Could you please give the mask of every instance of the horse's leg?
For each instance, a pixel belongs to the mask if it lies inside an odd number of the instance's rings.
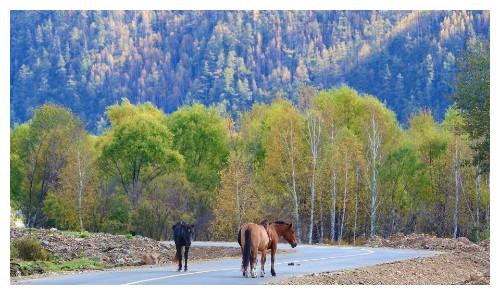
[[[184,266],[184,271],[187,271],[188,269],[187,264],[188,258],[189,248],[190,248],[189,246],[185,246],[185,250],[184,257],[185,261]]]
[[[250,257],[250,264],[249,262],[250,266],[249,264],[250,268],[250,276],[254,277],[253,276],[253,263],[254,265],[253,260],[253,256],[251,252]]]
[[[246,270],[244,268],[244,257],[243,253],[244,249],[241,237],[241,227],[240,230],[238,232],[238,242],[240,246],[241,255],[242,259],[241,263],[241,267],[240,271],[241,271],[244,277],[246,274]]]
[[[271,272],[272,276],[276,276],[275,270],[274,268],[275,260],[275,256],[277,248],[277,245],[273,245],[271,251]]]
[[[241,248],[241,254],[242,258],[241,265],[241,271],[243,274],[244,277],[246,273],[246,270],[244,268],[244,261],[243,256],[244,258],[243,253],[243,247],[239,247]]]
[[[261,271],[260,276],[263,277],[264,277],[265,273],[265,266],[267,251],[267,249],[265,249],[262,251],[261,258]]]
[[[257,266],[257,259],[258,251],[257,249],[254,251],[252,251],[251,256],[251,274],[252,278],[256,278],[257,276],[256,270]]]
[[[182,258],[181,247],[183,246],[180,246],[176,245],[176,258],[178,261],[178,267],[177,271],[180,271],[182,267]]]
[[[243,276],[245,276],[244,263],[243,248],[243,246],[240,242],[241,258],[242,256],[241,267],[241,272],[243,272]]]

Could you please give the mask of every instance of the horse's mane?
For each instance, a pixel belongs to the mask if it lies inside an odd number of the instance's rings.
[[[280,224],[289,224],[283,221],[275,221],[271,223]]]

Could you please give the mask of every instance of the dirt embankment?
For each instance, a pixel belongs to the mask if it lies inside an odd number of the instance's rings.
[[[382,264],[373,266],[350,270],[316,274],[279,281],[278,284],[342,285],[405,285],[422,284],[426,285],[447,284],[490,284],[490,260],[489,241],[482,241],[477,245],[466,238],[450,239],[421,234],[412,234],[407,236],[396,234],[387,239],[376,237],[369,240],[365,245],[372,247],[381,247],[426,249],[439,251],[444,253],[436,256]]]
[[[149,265],[154,264],[162,264],[175,262],[175,245],[166,245],[150,238],[139,236],[129,237],[122,235],[115,235],[103,233],[89,233],[87,237],[81,237],[76,233],[53,230],[39,229],[31,231],[24,229],[19,229],[11,228],[10,233],[11,242],[16,239],[19,239],[30,235],[40,241],[41,246],[50,254],[51,260],[61,262],[77,259],[84,257],[97,260],[104,263],[107,268],[116,267]],[[239,256],[241,251],[237,248],[213,247],[201,247],[191,246],[189,256],[189,262],[210,259]],[[22,274],[15,271],[16,262],[11,260],[11,275],[16,276]]]

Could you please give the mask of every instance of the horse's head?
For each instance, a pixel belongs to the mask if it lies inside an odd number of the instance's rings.
[[[174,234],[174,239],[179,238],[183,239],[186,244],[190,245],[192,240],[194,239],[194,229],[195,225],[193,224],[189,224],[182,221],[178,222],[174,225],[172,227]]]
[[[298,242],[296,237],[294,228],[293,227],[291,222],[290,224],[286,224],[286,229],[282,231],[283,238],[290,244],[292,248],[295,248],[297,246]]]

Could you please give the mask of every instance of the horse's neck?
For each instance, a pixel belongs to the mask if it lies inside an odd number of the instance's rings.
[[[282,236],[284,235],[281,232],[280,227],[279,229],[280,225],[278,224],[271,224],[270,227],[272,230],[270,232],[275,234],[275,238],[279,238],[278,239]]]

